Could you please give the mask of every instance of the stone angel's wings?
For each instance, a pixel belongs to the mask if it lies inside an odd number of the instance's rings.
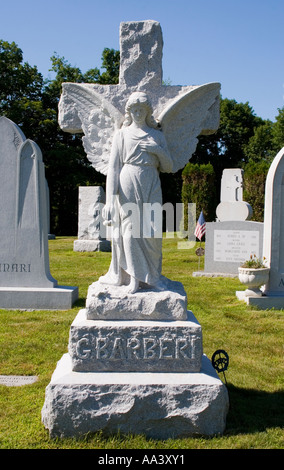
[[[88,158],[95,170],[105,175],[107,174],[113,136],[115,131],[120,127],[124,117],[117,108],[90,87],[83,87],[79,84],[73,83],[63,84],[63,90],[59,104],[59,124],[62,129],[67,132],[74,133],[83,132],[84,136],[82,138],[83,146]]]
[[[219,123],[220,83],[208,83],[194,88],[183,95],[180,96],[163,111],[158,118],[174,163],[172,173],[176,172],[187,164],[195,150],[198,142],[198,135],[208,135],[214,133],[218,129]]]

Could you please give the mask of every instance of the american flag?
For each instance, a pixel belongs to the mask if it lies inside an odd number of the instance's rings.
[[[197,223],[194,234],[200,241],[205,233],[206,229],[206,222],[203,213],[203,211],[201,211],[199,218],[197,222]]]

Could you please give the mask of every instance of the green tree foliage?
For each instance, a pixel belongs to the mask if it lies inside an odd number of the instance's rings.
[[[251,162],[271,161],[273,157],[272,141],[273,135],[273,125],[272,121],[268,120],[264,120],[262,124],[255,128],[254,134],[250,138],[248,142],[244,147],[246,158]]]
[[[0,96],[1,110],[8,110],[14,103],[17,100],[27,99],[32,101],[37,100],[41,93],[43,82],[43,77],[38,71],[36,67],[31,67],[28,63],[23,63],[23,54],[21,49],[13,42],[11,44],[0,39],[0,71],[1,81]]]
[[[263,222],[264,218],[264,207],[265,189],[266,177],[270,166],[270,162],[265,159],[261,161],[256,161],[252,160],[244,166],[244,178],[243,199],[251,205],[253,209],[253,215],[252,220],[260,222]]]
[[[216,177],[215,181],[217,194],[217,205],[220,188],[222,173],[225,168],[232,168],[236,167],[244,169],[244,179],[245,183],[244,200],[250,203],[253,209],[253,220],[263,221],[265,179],[270,164],[276,154],[284,145],[284,108],[280,109],[275,123],[269,120],[263,120],[255,115],[253,110],[248,103],[238,103],[234,100],[220,99],[220,124],[216,133],[209,136],[200,136],[196,151],[192,158],[191,162],[201,164],[211,163],[214,168]],[[255,171],[256,180],[252,179]]]
[[[203,209],[205,220],[210,221],[215,220],[216,197],[215,174],[213,166],[210,164],[196,164],[188,163],[185,167],[182,173],[183,184],[182,189],[182,201],[185,205],[185,210],[188,203],[196,203],[196,213],[199,214]],[[187,218],[185,213],[185,224],[187,224]]]
[[[0,75],[1,79],[0,94],[0,112],[7,117],[19,125],[25,134],[30,138],[36,140],[40,146],[39,140],[44,138],[48,132],[49,123],[56,119],[56,111],[43,105],[43,91],[44,81],[42,75],[38,72],[37,67],[32,67],[28,64],[23,62],[23,54],[21,49],[13,42],[10,44],[0,39]]]
[[[278,109],[278,114],[276,117],[276,121],[273,126],[272,133],[272,144],[273,150],[275,154],[279,152],[284,146],[284,107],[280,108],[282,109]]]
[[[248,161],[248,157],[246,153],[246,148],[250,139],[254,134],[256,129],[262,125],[262,119],[256,116],[253,110],[248,103],[237,103],[236,100],[225,99],[220,98],[220,122],[219,127],[216,133],[209,136],[200,136],[196,151],[192,158],[192,162],[202,164],[211,163],[214,167],[216,175],[216,183],[220,184],[223,169],[228,168],[241,167]]]

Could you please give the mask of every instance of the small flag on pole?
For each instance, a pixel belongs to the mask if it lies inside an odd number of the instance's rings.
[[[203,213],[203,211],[201,211],[197,224],[195,230],[194,234],[200,241],[205,233],[206,229],[206,222]]]

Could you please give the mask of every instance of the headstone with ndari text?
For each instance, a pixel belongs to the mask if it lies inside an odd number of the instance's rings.
[[[6,117],[0,117],[0,212],[1,216],[0,229],[0,308],[39,309],[69,308],[76,297],[77,288],[58,287],[57,282],[50,273],[48,239],[48,211],[45,174],[41,151],[35,142],[26,138],[18,126]]]

